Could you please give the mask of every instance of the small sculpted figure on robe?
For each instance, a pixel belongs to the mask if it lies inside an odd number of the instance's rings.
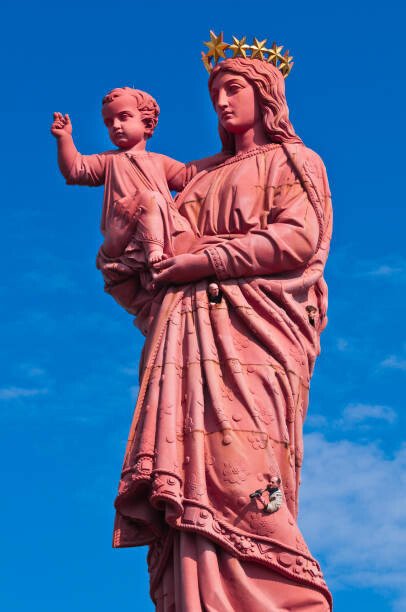
[[[277,511],[281,506],[283,502],[283,496],[281,490],[280,491],[281,480],[279,477],[273,476],[269,484],[263,489],[259,489],[249,495],[251,499],[258,499],[263,506],[265,512],[270,514]],[[264,499],[264,494],[268,494],[268,500]]]

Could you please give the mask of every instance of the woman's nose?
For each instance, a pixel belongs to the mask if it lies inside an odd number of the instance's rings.
[[[228,103],[228,99],[225,91],[220,90],[218,95],[217,102],[217,106],[221,109],[223,109],[227,107]]]

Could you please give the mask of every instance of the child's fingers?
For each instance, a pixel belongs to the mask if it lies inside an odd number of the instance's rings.
[[[69,114],[65,114],[64,118],[65,122],[67,125],[71,124],[71,122]]]

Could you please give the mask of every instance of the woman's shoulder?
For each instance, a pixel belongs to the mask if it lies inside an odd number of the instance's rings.
[[[324,171],[325,169],[324,164],[318,153],[301,143],[283,143],[281,146],[283,153],[288,162],[292,163],[293,162],[307,170],[314,171],[322,169]]]
[[[280,171],[279,176],[283,182],[293,182],[298,180],[305,175],[316,178],[321,178],[325,176],[326,172],[324,164],[320,156],[313,150],[301,143],[282,143],[275,153],[274,161],[277,162]]]

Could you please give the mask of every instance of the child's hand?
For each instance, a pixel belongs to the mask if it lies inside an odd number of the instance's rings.
[[[110,228],[115,228],[119,233],[127,229],[131,233],[134,227],[135,223],[135,217],[132,211],[126,206],[128,200],[132,199],[127,197],[120,200],[116,200],[110,207],[107,218],[107,222]]]
[[[68,113],[63,116],[60,112],[55,112],[53,116],[54,120],[51,126],[51,132],[56,138],[60,138],[66,135],[72,135],[72,125]]]

